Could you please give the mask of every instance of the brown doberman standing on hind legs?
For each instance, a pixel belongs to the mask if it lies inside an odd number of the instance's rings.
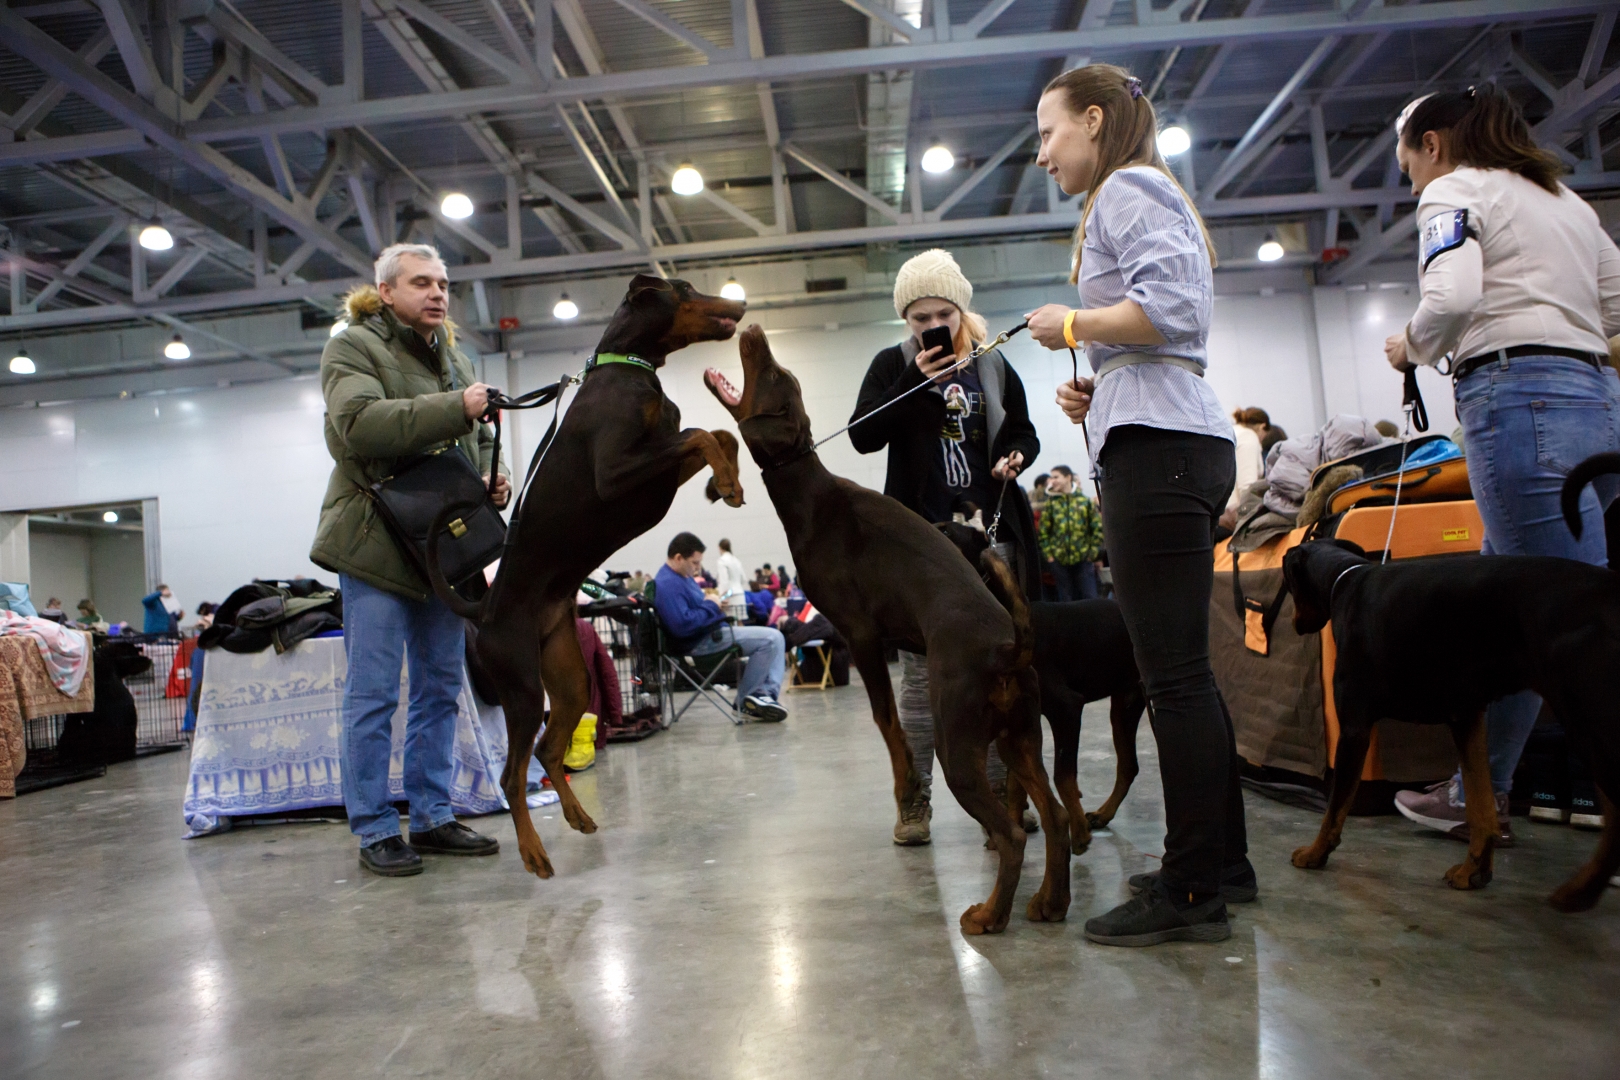
[[[554,872],[526,805],[527,760],[542,724],[545,694],[551,698],[551,716],[537,753],[549,776],[563,776],[563,757],[589,699],[588,674],[574,628],[575,597],[582,580],[606,558],[663,519],[679,487],[707,465],[714,470],[708,493],[736,507],[743,502],[737,478],[737,441],[729,432],[681,429],[679,409],[664,394],[657,374],[669,354],[696,342],[730,339],[746,305],[699,293],[686,282],[637,275],[605,331],[585,377],[526,493],[493,586],[479,605],[457,597],[440,572],[432,574],[435,593],[458,614],[478,622],[476,656],[497,687],[506,718],[509,750],[502,778],[525,867],[543,879]],[[597,829],[566,782],[555,785],[568,825],[587,834]],[[437,537],[454,509],[448,507],[431,534]],[[436,552],[430,549],[429,566],[438,571]]]
[[[961,929],[971,935],[1005,930],[1022,866],[1026,837],[993,794],[985,767],[991,741],[1035,803],[1046,837],[1046,876],[1026,909],[1032,921],[1062,921],[1070,903],[1068,816],[1052,791],[1041,759],[1037,680],[1032,666],[1028,608],[1005,563],[992,553],[985,556],[997,596],[937,530],[895,500],[830,474],[817,458],[797,379],[775,362],[761,327],[751,326],[740,338],[745,388],[739,393],[715,368],[706,372],[706,384],[737,421],[783,523],[805,592],[848,641],[892,762],[895,800],[904,805],[920,784],[900,725],[885,657],[885,642],[927,655],[937,751],[951,791],[966,810],[990,832],[1000,864],[992,896],[961,914]]]

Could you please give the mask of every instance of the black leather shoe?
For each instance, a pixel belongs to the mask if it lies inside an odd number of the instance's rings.
[[[499,845],[496,839],[479,834],[459,822],[452,821],[424,833],[411,833],[410,844],[418,851],[425,853],[471,856],[495,855],[498,851]]]
[[[1257,878],[1251,863],[1245,858],[1243,862],[1221,869],[1220,895],[1226,903],[1245,903],[1254,901],[1258,896]],[[1159,870],[1130,876],[1127,884],[1134,895],[1148,891],[1159,878]]]
[[[1151,888],[1105,914],[1088,920],[1083,932],[1087,939],[1098,944],[1134,947],[1150,946],[1172,941],[1219,942],[1231,936],[1224,900],[1218,895],[1196,904],[1178,905],[1172,900],[1162,880],[1155,880]]]
[[[380,876],[410,876],[422,873],[424,868],[420,856],[398,836],[393,836],[361,848],[359,852],[359,862],[362,867]]]

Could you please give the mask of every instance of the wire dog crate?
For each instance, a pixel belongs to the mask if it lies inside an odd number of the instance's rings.
[[[135,635],[133,643],[151,665],[145,671],[120,677],[134,699],[137,711],[136,754],[163,752],[180,748],[186,743],[183,727],[187,700],[190,693],[190,655],[195,644],[176,634]],[[127,640],[129,635],[116,639],[121,642]]]
[[[641,605],[634,605],[616,598],[583,606],[580,613],[588,619],[612,658],[618,679],[623,715],[629,716],[644,708],[658,708],[660,698],[655,643],[646,638],[646,625],[650,612]]]

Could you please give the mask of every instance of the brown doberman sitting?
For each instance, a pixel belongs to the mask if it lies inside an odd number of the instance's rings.
[[[680,411],[663,393],[657,373],[670,353],[696,342],[730,339],[746,305],[696,292],[687,282],[637,275],[606,330],[582,384],[523,499],[523,510],[489,592],[478,605],[458,598],[438,571],[437,556],[428,558],[435,593],[459,614],[478,622],[477,657],[497,689],[506,719],[509,750],[502,778],[525,867],[542,879],[552,876],[553,868],[532,822],[525,798],[528,759],[543,721],[544,695],[550,695],[551,715],[537,753],[550,777],[563,777],[563,756],[589,700],[588,674],[574,627],[576,595],[582,581],[605,559],[664,518],[679,487],[706,465],[714,470],[708,492],[734,506],[741,505],[736,439],[728,432],[680,428]],[[588,834],[597,828],[567,784],[556,783],[564,816],[571,827]]]
[[[1055,786],[1069,816],[1072,852],[1077,856],[1088,849],[1092,830],[1108,827],[1139,771],[1135,740],[1147,701],[1119,604],[1111,598],[1065,602],[1030,602],[1029,608],[1034,637],[1033,663],[1039,680],[1041,710],[1053,731]],[[1083,812],[1078,781],[1078,750],[1083,709],[1087,702],[1110,698],[1110,719],[1117,766],[1113,790],[1096,812]],[[982,529],[949,521],[935,526],[976,566],[989,544]],[[1026,798],[1019,784],[1009,782],[1009,810],[1015,822],[1022,820]]]
[[[829,474],[817,457],[797,380],[774,361],[761,328],[753,325],[740,337],[745,386],[740,394],[716,369],[705,373],[708,387],[735,418],[762,475],[785,529],[804,591],[847,640],[890,755],[897,803],[908,803],[920,785],[900,725],[885,658],[885,642],[927,655],[937,752],[951,790],[965,810],[990,832],[1000,861],[996,884],[988,900],[963,912],[959,925],[968,934],[996,933],[1006,929],[1023,860],[1026,834],[1011,821],[992,791],[986,771],[987,748],[994,739],[1001,756],[1034,799],[1046,837],[1046,878],[1026,909],[1032,921],[1061,921],[1070,903],[1068,815],[1051,791],[1041,758],[1037,679],[1031,666],[1027,607],[1005,564],[992,553],[987,556],[998,598],[937,530],[893,499]]]

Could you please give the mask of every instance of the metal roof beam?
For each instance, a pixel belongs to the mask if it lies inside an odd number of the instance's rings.
[[[193,143],[183,136],[182,128],[149,103],[133,95],[14,12],[0,8],[0,26],[16,51],[49,75],[64,81],[73,91],[239,197],[265,209],[281,223],[307,239],[315,239],[323,251],[358,270],[369,269],[371,259],[316,220],[312,208],[300,206],[280,194],[214,148]]]
[[[108,244],[126,233],[129,220],[121,214],[116,214],[111,222],[84,249],[62,268],[58,276],[44,287],[28,304],[29,311],[35,311],[48,302],[73,279],[83,272]]]
[[[984,37],[968,41],[934,42],[775,56],[759,59],[728,59],[718,63],[628,71],[555,81],[548,88],[501,86],[439,94],[408,95],[349,104],[284,109],[268,117],[209,119],[188,126],[187,136],[204,142],[255,136],[265,131],[320,131],[362,123],[380,124],[503,110],[540,111],[560,102],[604,100],[692,88],[764,82],[791,82],[892,69],[1004,64],[1015,60],[1214,44],[1318,39],[1347,32],[1345,19],[1336,11],[1112,27],[1102,29]],[[1613,0],[1440,0],[1430,3],[1375,8],[1352,25],[1355,32],[1404,31],[1586,15],[1612,4]]]
[[[790,143],[783,143],[783,152],[795,158],[838,188],[867,204],[890,221],[899,222],[902,217],[899,211],[806,151]]]
[[[1588,38],[1578,76],[1583,85],[1591,82],[1597,77],[1615,26],[1617,13],[1613,8],[1598,14]]]
[[[698,52],[711,62],[720,59],[735,51],[722,49],[707,39],[653,8],[641,0],[614,0],[618,4],[660,30]]]
[[[243,48],[265,65],[318,101],[329,99],[332,88],[291,59],[249,23],[237,16],[235,12],[222,6],[210,6],[206,14],[207,21],[227,40]]]
[[[513,84],[530,84],[536,80],[532,66],[512,59],[480,41],[456,24],[418,0],[376,0],[384,9],[397,8],[411,19],[426,27],[465,54],[497,72]]]
[[[935,208],[924,215],[925,220],[938,221],[1002,165],[1009,156],[1027,143],[1034,130],[1033,122],[1025,122],[1020,129],[942,200]]]
[[[1340,40],[1337,36],[1330,35],[1322,40],[1294,72],[1250,126],[1225,159],[1205,188],[1206,193],[1213,196],[1237,175],[1240,170],[1270,143],[1260,143],[1261,136],[1281,111],[1288,106],[1303,85],[1327,59]],[[1282,131],[1275,132],[1273,140],[1287,130],[1284,126]]]
[[[15,138],[24,138],[59,104],[68,91],[68,87],[58,79],[48,78],[44,84],[18,109],[0,125],[10,131]],[[104,28],[78,49],[76,55],[89,65],[97,65],[113,47],[113,35]]]
[[[191,245],[180,259],[151,286],[150,293],[151,298],[161,297],[170,291],[210,253],[204,248]]]
[[[849,7],[886,26],[895,34],[904,40],[910,42],[924,35],[920,28],[912,26],[879,0],[841,0]]]
[[[977,38],[983,31],[1012,5],[1017,0],[991,0],[967,23],[951,28],[950,37],[954,40],[959,40]]]

